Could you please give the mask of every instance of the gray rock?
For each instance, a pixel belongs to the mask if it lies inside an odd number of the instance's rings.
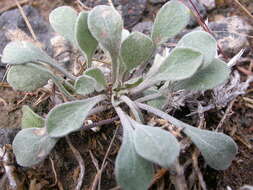
[[[249,44],[248,40],[247,35],[252,35],[253,33],[253,26],[247,23],[245,20],[238,16],[232,16],[220,21],[214,22],[212,22],[208,24],[210,29],[214,32],[216,38],[219,44],[226,55],[231,56],[239,52],[242,48],[246,48]]]
[[[6,144],[11,144],[13,140],[17,133],[18,133],[19,129],[13,128],[0,128],[0,147],[2,147]]]
[[[165,0],[149,0],[149,2],[154,4],[163,3],[167,1]]]
[[[25,22],[18,9],[14,9],[14,10],[7,11],[0,15],[0,53],[2,53],[2,51],[5,46],[10,40],[8,37],[8,32],[11,31],[21,31],[20,37],[18,33],[19,32],[13,33],[14,37],[17,36],[17,40],[21,40],[18,38],[22,38],[22,32],[26,35],[31,37],[31,35],[27,26]],[[38,11],[38,10],[28,5],[27,5],[23,7],[23,9],[38,39],[38,41],[42,43],[42,45],[46,51],[50,54],[52,54],[50,43],[50,39],[53,35],[53,31],[50,27],[48,23],[44,21],[42,15],[41,17]]]
[[[204,18],[207,16],[207,12],[205,7],[202,3],[197,0],[192,0],[193,3],[197,9],[203,19]],[[194,13],[192,13],[188,26],[188,27],[192,27],[191,28],[197,25],[198,24],[197,20],[193,14]],[[191,10],[195,10],[194,9],[190,2],[189,1],[185,1],[187,8],[188,6]]]
[[[153,23],[152,21],[144,21],[139,23],[133,27],[132,31],[136,31],[141,32],[148,35],[150,34],[152,29]]]

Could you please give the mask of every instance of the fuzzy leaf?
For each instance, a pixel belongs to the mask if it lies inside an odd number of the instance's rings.
[[[117,56],[119,52],[121,41],[123,27],[123,23],[122,19],[120,15],[113,7],[104,5],[99,5],[92,9],[88,16],[88,25],[89,29],[92,34],[101,45],[110,52],[111,56]]]
[[[96,91],[99,92],[105,89],[107,85],[106,83],[106,79],[102,71],[98,68],[91,68],[87,70],[86,70],[84,74],[89,76],[95,79],[96,80],[96,84],[93,84],[93,86],[95,86]]]
[[[44,61],[45,62],[53,62],[53,59],[46,54],[43,50],[35,46],[31,43],[29,42],[25,42],[15,41],[7,44],[3,51],[2,60],[0,60],[4,63],[13,64],[22,64],[30,62]]]
[[[176,0],[175,0],[167,2],[162,8],[161,8],[157,14],[152,31],[152,36],[153,42],[157,45],[158,45],[167,41],[168,39],[173,37],[181,31],[188,23],[190,16],[190,12],[188,8],[182,3]]]
[[[33,112],[33,110],[28,106],[23,106],[22,109],[22,113],[23,113],[22,117],[21,122],[22,129],[29,128],[43,128],[45,124],[45,122],[44,118],[43,118],[37,114]]]
[[[217,52],[217,43],[213,36],[206,32],[202,31],[194,31],[187,34],[178,42],[177,47],[183,47],[192,48],[197,50],[203,54],[204,58],[204,64],[207,65],[211,63],[215,57],[215,56]]]
[[[162,129],[156,127],[152,127],[138,124],[135,124],[135,130],[134,141],[136,152],[145,159],[155,163],[165,168],[169,168],[173,163],[179,155],[180,150],[180,146],[176,138],[170,133],[169,132]]]
[[[16,157],[17,163],[22,166],[27,167],[29,167],[37,164],[40,162],[45,159],[45,158],[50,152],[55,145],[58,139],[52,138],[51,138],[47,135],[46,128],[30,128],[26,129],[22,129],[15,137],[12,145],[13,147],[13,151]]]
[[[175,88],[177,89],[196,90],[206,90],[214,88],[228,79],[230,72],[230,70],[228,66],[222,61],[218,59],[214,59],[212,63],[198,71],[197,73],[190,78],[185,80],[180,81],[177,83]]]
[[[81,75],[83,76],[78,77],[76,81],[75,80],[75,84],[74,86],[76,90],[77,93],[82,95],[86,95],[94,92],[95,91],[95,87],[96,83],[97,83],[95,79],[91,77],[86,75]]]
[[[152,163],[149,162],[138,155],[135,150],[134,143],[134,132],[129,123],[124,122],[123,124],[122,122],[123,128],[123,141],[115,162],[115,172],[117,181],[120,186],[125,190],[136,190],[134,189],[143,190],[147,190],[151,182],[154,173]]]
[[[80,13],[77,19],[75,27],[75,34],[76,40],[80,48],[85,54],[88,61],[89,62],[91,62],[92,57],[98,45],[98,43],[94,37],[93,37],[88,28],[88,24],[87,22],[88,16],[88,12],[84,12],[84,11]]]
[[[149,101],[148,100],[147,104],[158,109],[162,110],[162,109],[166,102],[167,98],[165,96],[161,96],[157,98]],[[144,90],[144,95],[150,95],[156,93],[160,93],[159,91],[153,88],[151,88],[147,89],[145,92]]]
[[[50,78],[50,74],[40,67],[39,66],[27,65],[13,65],[8,72],[7,76],[7,80],[10,85],[16,90],[23,91],[33,91],[43,86],[47,83]]]
[[[165,59],[166,58],[160,55],[161,54],[156,54],[152,65],[149,70],[146,76],[147,77],[151,77],[157,73],[158,71],[159,73],[159,68],[160,68]]]
[[[152,40],[147,36],[139,32],[134,32],[128,36],[122,43],[120,53],[123,61],[125,65],[127,70],[129,71],[146,62],[150,57],[152,53],[154,48]]]
[[[161,66],[159,70],[159,73],[153,77],[154,79],[162,81],[162,80],[166,81],[169,80],[174,81],[189,78],[194,75],[195,72],[199,69],[202,64],[203,57],[201,53],[192,49],[186,48],[175,48],[171,53],[164,61]]]
[[[201,152],[205,160],[209,166],[215,169],[220,170],[224,170],[228,168],[237,153],[237,146],[233,139],[226,135],[222,133],[220,133],[214,132],[193,127],[185,127],[184,132],[193,142],[198,148]]]
[[[49,113],[46,119],[46,126],[50,137],[62,137],[67,135],[72,132],[76,131],[81,128],[84,121],[88,115],[89,112],[96,104],[104,99],[104,96],[100,95],[95,97],[82,100],[74,101],[62,104],[59,105],[53,108]]]
[[[54,30],[61,35],[67,40],[69,40],[72,44],[76,45],[75,34],[75,25],[78,15],[78,14],[75,10],[68,6],[62,6],[55,9],[50,13],[49,17],[49,21]]]

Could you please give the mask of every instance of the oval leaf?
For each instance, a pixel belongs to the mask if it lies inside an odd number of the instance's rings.
[[[138,124],[139,125],[135,124],[135,130],[134,141],[136,152],[145,159],[155,163],[165,168],[169,168],[174,162],[179,155],[180,150],[180,146],[176,138],[170,133],[169,132],[162,129],[156,127],[152,127]]]
[[[209,166],[215,169],[220,170],[224,170],[228,168],[237,153],[237,146],[233,139],[226,135],[222,133],[219,133],[201,129],[193,127],[186,127],[183,131],[193,142],[198,148],[201,152],[205,160]]]
[[[117,181],[120,186],[125,190],[136,190],[134,189],[143,190],[147,190],[151,182],[154,173],[152,163],[151,163],[144,159],[136,153],[134,145],[134,138],[133,134],[134,132],[129,123],[130,122],[122,122],[123,128],[123,141],[115,162],[115,172]]]
[[[193,76],[190,79],[180,81],[174,85],[176,89],[197,90],[206,90],[211,89],[221,84],[226,81],[229,77],[230,72],[230,68],[222,61],[218,59],[214,59],[212,63],[200,70]]]
[[[51,138],[47,135],[46,128],[29,128],[27,129],[22,129],[15,137],[12,145],[14,154],[15,154],[16,158],[18,164],[25,167],[29,167],[35,165],[44,160],[46,156],[50,153],[52,149],[55,145],[58,139],[52,138]]]
[[[153,77],[154,79],[164,81],[170,80],[173,81],[189,78],[195,74],[196,72],[200,67],[202,65],[203,57],[201,53],[192,49],[186,48],[175,48],[171,53],[164,61],[161,66],[159,70],[159,73]]]
[[[29,128],[43,128],[45,123],[45,122],[44,118],[43,118],[37,114],[33,112],[33,110],[28,106],[23,106],[22,109],[22,113],[23,113],[21,121],[21,125],[22,129]]]
[[[61,35],[67,40],[69,40],[72,44],[76,45],[75,36],[75,25],[78,14],[77,13],[75,10],[68,6],[63,6],[55,9],[50,13],[49,17],[49,21],[54,30]]]
[[[99,5],[92,9],[88,16],[88,27],[92,34],[101,45],[110,52],[111,56],[117,56],[119,52],[121,41],[123,27],[123,23],[122,19],[120,15],[113,7],[104,5]]]
[[[78,77],[76,81],[75,80],[75,84],[74,87],[77,93],[82,95],[86,95],[94,92],[95,91],[95,87],[96,83],[97,83],[95,79],[89,76],[85,75]]]
[[[154,48],[152,40],[147,36],[139,32],[134,32],[128,36],[122,43],[120,53],[123,61],[125,65],[127,70],[129,71],[138,66],[141,64],[145,63],[150,57],[152,53]]]
[[[93,37],[88,28],[88,24],[87,22],[88,16],[88,12],[84,12],[84,11],[80,13],[79,14],[76,22],[75,29],[75,34],[76,40],[80,48],[86,56],[86,57],[90,67],[91,65],[92,57],[98,45],[98,43],[94,37]]]
[[[188,23],[190,16],[190,12],[188,8],[182,3],[176,0],[175,0],[167,2],[162,8],[161,8],[157,14],[152,31],[152,36],[153,42],[157,45],[158,45],[165,42],[170,38],[174,36],[180,32]]]
[[[37,65],[36,67],[31,65],[13,65],[8,72],[7,76],[7,80],[10,85],[16,90],[25,91],[33,91],[45,85],[51,77],[50,78],[50,74],[39,67]]]
[[[49,113],[46,119],[46,126],[50,137],[62,137],[67,135],[72,132],[76,131],[81,128],[84,121],[88,115],[89,111],[98,103],[104,99],[104,96],[100,95],[95,97],[78,101],[74,101],[62,104],[59,105],[53,108]]]
[[[35,62],[39,61],[46,62],[54,62],[52,58],[47,55],[43,50],[33,45],[32,43],[28,42],[15,41],[7,44],[3,51],[2,60],[0,60],[4,63],[13,64],[22,64],[30,62]]]
[[[207,65],[213,61],[217,52],[217,43],[213,36],[206,32],[202,31],[194,31],[187,34],[178,42],[177,47],[182,47],[193,48],[197,50],[203,54],[204,58],[204,64]]]
[[[107,85],[106,83],[106,79],[102,71],[98,68],[89,68],[91,69],[87,69],[84,74],[89,76],[95,79],[96,80],[96,84],[95,85],[93,84],[94,85],[97,92],[99,92],[105,89]]]

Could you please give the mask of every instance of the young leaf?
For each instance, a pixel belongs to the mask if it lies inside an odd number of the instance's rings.
[[[77,44],[75,38],[75,25],[78,15],[76,11],[70,7],[68,6],[62,6],[55,9],[50,13],[49,17],[49,21],[54,30],[61,35],[67,40],[68,40],[74,45],[76,45]]]
[[[197,50],[203,54],[204,58],[204,64],[207,65],[213,61],[217,52],[217,43],[213,36],[206,32],[202,31],[194,31],[187,34],[178,42],[177,47],[183,47],[192,48]]]
[[[33,91],[43,86],[47,83],[50,78],[50,74],[47,72],[41,67],[34,65],[29,65],[25,64],[27,65],[13,65],[8,72],[7,76],[7,80],[10,85],[16,90],[25,91]]]
[[[134,142],[136,151],[140,156],[165,168],[169,168],[173,163],[179,155],[180,150],[180,146],[176,138],[170,133],[169,132],[156,127],[152,127],[138,124],[135,124]]]
[[[83,76],[78,77],[76,81],[75,80],[75,84],[74,86],[77,93],[82,95],[86,95],[94,92],[95,91],[95,87],[96,83],[97,83],[95,79],[91,77],[86,75],[81,75]]]
[[[88,26],[91,33],[102,46],[109,51],[112,57],[117,56],[119,52],[121,41],[123,27],[123,23],[122,19],[120,15],[113,7],[104,5],[99,5],[92,9],[88,16]]]
[[[13,64],[22,64],[30,62],[44,61],[45,62],[53,62],[53,59],[47,55],[44,51],[39,48],[35,46],[31,43],[29,42],[25,42],[15,41],[7,44],[3,51],[2,60],[0,60],[4,63]]]
[[[230,72],[230,68],[222,61],[218,59],[214,59],[212,63],[198,71],[197,73],[190,78],[185,80],[180,81],[174,85],[176,89],[197,90],[206,90],[214,88],[228,79]]]
[[[26,129],[22,129],[15,137],[12,145],[14,154],[15,154],[16,158],[18,164],[25,167],[29,167],[39,163],[40,162],[45,159],[45,158],[50,152],[55,145],[58,139],[52,138],[51,138],[47,135],[46,128],[28,128]]]
[[[25,105],[25,106],[22,107],[22,113],[23,113],[21,121],[21,125],[22,129],[29,128],[43,128],[45,123],[45,122],[44,118],[43,118],[37,114],[33,112],[33,111],[30,107]]]
[[[153,42],[157,45],[166,42],[169,38],[173,37],[181,31],[188,23],[190,16],[190,12],[188,8],[182,3],[176,0],[173,0],[168,2],[161,8],[157,14],[152,31],[152,36]]]
[[[154,48],[152,40],[147,36],[139,32],[134,32],[128,36],[123,42],[121,46],[120,53],[123,61],[126,67],[127,71],[129,71],[147,61],[150,57],[152,53]]]
[[[165,81],[169,80],[174,81],[181,80],[189,78],[195,74],[196,72],[200,67],[202,65],[203,57],[201,53],[195,50],[187,48],[175,48],[171,53],[164,61],[160,67],[159,72],[157,75],[153,76],[154,79],[160,81]]]
[[[123,141],[115,162],[115,172],[117,181],[120,186],[125,190],[136,190],[134,189],[143,190],[147,190],[151,182],[154,173],[152,163],[151,163],[144,159],[136,153],[134,145],[134,138],[133,134],[134,132],[132,128],[131,129],[131,124],[126,120],[128,120],[126,116],[122,116],[126,118],[122,120],[121,121],[123,126]]]
[[[193,127],[186,127],[183,131],[193,142],[198,148],[201,152],[205,160],[209,166],[215,169],[220,170],[224,170],[228,168],[237,153],[237,146],[233,139],[226,135],[222,133],[219,133],[201,129]]]
[[[89,68],[91,69],[87,69],[84,74],[89,76],[95,79],[96,80],[96,84],[94,85],[97,92],[99,92],[105,89],[107,85],[105,76],[104,75],[102,71],[98,68]]]
[[[105,99],[105,97],[101,95],[95,97],[82,100],[74,101],[62,104],[59,105],[53,108],[49,113],[46,119],[46,126],[50,137],[62,137],[81,128],[84,121],[88,115],[89,112],[96,104]]]
[[[98,43],[94,37],[91,34],[88,28],[88,24],[87,22],[88,16],[88,12],[84,12],[79,13],[76,23],[75,28],[75,34],[76,40],[80,48],[84,53],[86,56],[89,68],[91,66],[92,58],[93,55],[98,45]]]

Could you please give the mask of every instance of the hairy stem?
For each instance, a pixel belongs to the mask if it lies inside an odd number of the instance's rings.
[[[188,190],[187,185],[184,174],[184,170],[182,166],[180,164],[178,160],[176,160],[176,161],[172,166],[170,169],[174,172],[172,174],[171,172],[170,178],[175,187],[176,190]]]
[[[134,101],[142,103],[140,102],[146,102],[151,100],[156,99],[162,96],[163,95],[159,93],[156,93],[152,94],[139,98],[136,100]]]
[[[130,92],[130,95],[135,95],[155,85],[157,82],[156,80],[147,79],[145,80],[140,84],[136,87],[132,89],[128,92]]]
[[[40,61],[39,59],[39,63],[45,64],[44,63],[49,65],[63,74],[67,77],[72,80],[76,80],[76,77],[71,74],[57,63],[58,62],[51,63],[53,62],[48,62]]]
[[[138,122],[143,122],[144,120],[140,110],[139,109],[135,103],[136,102],[134,102],[128,97],[123,95],[123,96],[120,97],[121,100],[126,103],[128,107],[129,107],[135,118]]]
[[[179,128],[184,129],[182,128],[193,127],[181,121],[166,113],[158,109],[148,105],[142,103],[136,102],[135,102],[138,107],[160,117],[168,121],[175,126]]]

